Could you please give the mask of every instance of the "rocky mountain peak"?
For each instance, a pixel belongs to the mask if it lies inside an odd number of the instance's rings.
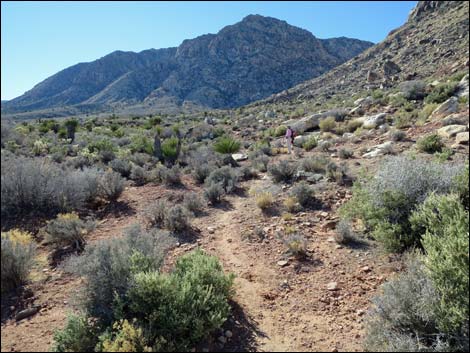
[[[466,1],[419,1],[414,9],[410,12],[409,20],[419,20],[428,15],[437,11],[446,10],[452,7],[460,6]]]

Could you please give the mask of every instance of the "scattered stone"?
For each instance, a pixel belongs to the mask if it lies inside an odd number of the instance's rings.
[[[460,125],[449,125],[438,129],[437,133],[440,137],[441,136],[445,138],[450,138],[455,136],[458,134],[466,131],[466,126]]]
[[[390,60],[388,60],[384,62],[383,67],[383,71],[385,76],[391,76],[399,73],[400,71],[401,73],[401,68],[394,62]]]
[[[235,153],[237,154],[232,154],[232,158],[237,162],[247,160],[248,158],[248,156],[244,154],[240,153]]]
[[[216,228],[214,227],[209,226],[208,228],[207,226],[207,231],[211,234],[213,234],[214,233]]]
[[[366,266],[365,266],[361,268],[361,271],[367,273],[371,271],[370,267]]]
[[[15,316],[16,321],[19,321],[34,315],[39,311],[40,307],[38,306],[36,307],[32,307],[21,311]]]
[[[335,291],[339,289],[338,284],[337,282],[330,282],[329,284],[328,282],[327,289],[330,291]]]
[[[385,123],[386,113],[380,113],[375,115],[371,116],[364,117],[363,128],[368,129],[374,129],[381,125]]]
[[[288,265],[288,261],[284,260],[281,260],[277,262],[277,265],[281,267],[284,267]]]
[[[361,309],[360,309],[356,311],[356,314],[359,316],[363,316],[365,314],[365,310]]]
[[[381,155],[389,154],[392,150],[393,149],[393,145],[392,141],[388,141],[384,143],[376,146],[369,152],[368,152],[363,155],[363,158],[373,158],[378,156]]]
[[[233,333],[229,330],[228,329],[225,333],[225,335],[227,338],[231,338],[233,337]]]
[[[337,225],[337,221],[335,220],[329,220],[331,221],[327,221],[322,227],[322,231],[326,231],[335,229],[336,225]]]

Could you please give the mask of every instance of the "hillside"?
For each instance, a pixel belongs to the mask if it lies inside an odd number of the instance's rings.
[[[318,39],[309,32],[273,18],[250,14],[240,22],[222,29],[216,34],[209,34],[185,41],[177,48],[151,49],[138,53],[117,51],[93,62],[74,65],[52,76],[21,96],[2,105],[2,113],[49,109],[66,106],[95,110],[141,104],[151,109],[155,107],[178,106],[189,103],[212,108],[226,108],[240,106],[266,97],[273,93],[281,91],[307,79],[318,76],[358,54],[373,44],[350,38]]]
[[[273,95],[262,101],[253,104],[260,105],[271,103],[289,102],[293,104],[309,100],[316,101],[323,101],[329,97],[340,94],[351,95],[360,91],[395,87],[401,82],[409,80],[424,79],[432,76],[436,77],[461,70],[468,66],[469,21],[468,16],[469,9],[468,2],[462,1],[426,1],[420,3],[410,15],[407,22],[402,26],[390,32],[384,41],[368,49],[361,54],[321,76],[298,85],[278,94]]]

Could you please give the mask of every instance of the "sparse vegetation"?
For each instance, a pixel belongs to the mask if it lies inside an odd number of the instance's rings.
[[[435,134],[431,134],[422,138],[417,141],[417,146],[418,150],[422,152],[431,153],[442,152],[442,148],[444,147],[444,144],[441,139],[439,135]]]

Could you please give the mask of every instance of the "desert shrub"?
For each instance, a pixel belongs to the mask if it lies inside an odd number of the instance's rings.
[[[391,140],[395,142],[402,141],[405,139],[406,135],[406,133],[402,131],[398,130],[395,130],[390,133]]]
[[[142,328],[137,327],[135,322],[130,324],[128,320],[121,320],[114,323],[112,327],[112,333],[106,333],[100,336],[100,342],[98,347],[98,351],[109,352],[153,352],[152,348],[146,345],[146,341]]]
[[[287,127],[283,125],[279,125],[274,131],[273,135],[276,137],[284,136],[287,130]]]
[[[102,176],[100,180],[100,194],[108,200],[113,201],[117,200],[124,190],[124,181],[121,176],[117,173],[113,171],[106,171]]]
[[[165,219],[165,215],[166,211],[170,206],[167,201],[160,199],[148,206],[145,215],[146,220],[150,223],[151,226],[162,225]]]
[[[202,163],[204,164],[194,165],[192,169],[192,173],[191,173],[195,181],[199,184],[203,184],[207,178],[215,168],[216,167],[212,165],[207,163]]]
[[[129,178],[130,175],[132,170],[132,164],[128,161],[120,159],[113,159],[110,163],[110,167],[116,172],[120,174],[121,176],[125,178]]]
[[[143,135],[136,135],[132,137],[132,141],[129,147],[132,153],[145,153],[149,155],[153,155],[153,143],[150,139]]]
[[[345,220],[341,220],[337,225],[335,231],[334,238],[337,243],[342,244],[348,244],[353,243],[357,241],[357,237],[353,230],[351,225],[349,221]]]
[[[211,332],[221,326],[227,318],[230,312],[230,307],[227,301],[232,296],[233,277],[225,275],[220,264],[217,259],[198,250],[179,258],[172,273],[168,275],[155,272],[140,272],[134,276],[134,284],[129,291],[129,316],[137,319],[146,329],[146,335],[150,342],[158,342],[160,346],[153,350],[166,351],[186,351],[198,343]]]
[[[434,155],[434,159],[438,162],[444,162],[450,160],[452,155],[454,154],[454,151],[450,148],[444,147],[441,152],[436,152]]]
[[[183,204],[186,209],[193,214],[196,215],[200,214],[205,206],[205,204],[203,198],[201,197],[196,193],[192,192],[192,193],[185,194],[183,201]]]
[[[327,140],[322,140],[324,141],[320,141],[319,146],[320,150],[324,152],[329,152],[330,148],[332,147],[332,143],[331,142]]]
[[[67,213],[65,214],[59,214],[56,219],[49,221],[46,226],[47,238],[48,243],[52,244],[57,248],[66,246],[70,246],[76,250],[82,250],[86,244],[85,237],[95,227],[95,223],[90,221],[86,222],[80,219],[76,213]]]
[[[336,127],[336,122],[334,117],[328,117],[320,121],[319,126],[321,131],[326,132],[333,132]]]
[[[469,210],[469,164],[467,163],[465,167],[455,178],[454,181],[454,190],[453,190],[459,197],[462,204],[467,211]]]
[[[189,215],[185,208],[179,205],[175,205],[165,210],[164,221],[164,227],[169,230],[173,232],[181,232],[186,230],[190,228]]]
[[[401,274],[396,278],[385,283],[382,287],[382,293],[373,299],[373,307],[366,319],[366,334],[364,345],[367,351],[440,351],[446,347],[443,337],[439,332],[436,326],[436,316],[433,310],[439,300],[437,293],[432,283],[426,275],[420,260],[408,260],[407,271]]]
[[[293,213],[297,212],[298,208],[298,202],[296,197],[290,196],[286,198],[283,203],[286,208],[289,212]]]
[[[164,166],[160,166],[158,171],[159,179],[165,184],[169,186],[174,186],[181,185],[181,175],[180,170],[179,168],[175,166],[171,168],[168,168]]]
[[[264,154],[263,154],[256,156],[252,161],[252,165],[253,167],[261,172],[266,172],[268,168],[268,165],[270,160],[268,156]]]
[[[347,149],[343,148],[342,148],[338,151],[338,155],[340,159],[348,159],[352,157],[353,157],[354,154],[352,150]]]
[[[400,156],[390,158],[381,165],[374,178],[364,178],[354,184],[353,191],[353,198],[340,208],[340,213],[347,218],[358,218],[362,220],[367,230],[376,239],[389,251],[400,251],[413,246],[421,246],[421,232],[413,231],[409,221],[412,211],[427,198],[430,193],[445,194],[451,192],[455,186],[455,178],[463,171],[463,166],[444,163],[436,163],[423,160]]]
[[[172,138],[165,139],[161,145],[161,149],[163,157],[166,161],[168,161],[175,162],[178,157],[178,153],[179,153],[178,149],[179,139],[176,137],[170,137]]]
[[[399,84],[398,88],[401,93],[402,93],[403,97],[409,100],[421,100],[425,98],[426,92],[425,90],[426,86],[424,82],[419,80],[414,80],[412,81],[406,81]]]
[[[306,257],[307,253],[307,245],[306,239],[301,235],[297,234],[293,234],[288,236],[284,239],[284,244],[285,244],[290,254],[298,258]]]
[[[94,170],[76,171],[65,170],[46,160],[18,158],[16,159],[2,160],[1,177],[1,207],[2,217],[9,217],[32,212],[41,212],[46,214],[62,212],[67,212],[84,208],[86,203],[93,200],[99,194],[97,185],[99,176]]]
[[[137,226],[132,226],[126,231],[125,236],[96,242],[87,246],[81,256],[74,256],[69,259],[65,267],[66,271],[83,277],[85,281],[82,291],[77,299],[80,308],[85,312],[87,316],[95,318],[99,324],[109,325],[118,319],[121,314],[120,309],[126,293],[132,283],[133,273],[144,271],[155,271],[160,268],[167,250],[173,242],[167,232],[155,229],[148,233],[144,232]]]
[[[423,123],[427,121],[428,118],[432,113],[439,105],[436,103],[427,103],[429,104],[425,104],[421,111],[418,114],[419,121],[423,122]]]
[[[326,158],[319,156],[309,158],[305,158],[301,160],[300,165],[301,169],[307,171],[307,172],[324,173],[326,169],[326,165],[328,164],[328,160]]]
[[[362,127],[363,123],[362,121],[358,120],[349,120],[346,126],[346,130],[351,133],[355,132],[355,131],[361,127]]]
[[[293,161],[283,160],[278,163],[270,165],[268,170],[274,181],[278,183],[283,182],[287,183],[292,181],[294,177],[297,170],[297,164]]]
[[[412,126],[414,121],[418,118],[418,114],[415,110],[410,112],[403,109],[400,109],[395,113],[394,118],[393,125],[394,123],[395,128],[400,129],[406,128]]]
[[[64,329],[54,331],[54,344],[52,348],[52,352],[91,352],[95,351],[95,347],[98,342],[98,338],[96,337],[97,331],[88,321],[86,317],[82,315],[76,315],[72,314],[67,316],[67,321]]]
[[[314,198],[314,193],[313,188],[309,186],[306,182],[302,181],[294,186],[291,191],[291,195],[296,198],[298,202],[302,207],[306,207],[308,206],[313,202]]]
[[[255,195],[255,198],[257,206],[262,210],[264,210],[268,209],[273,206],[274,200],[273,195],[269,192],[262,192]]]
[[[12,231],[1,234],[1,292],[3,293],[16,288],[25,282],[29,274],[31,268],[34,263],[34,259],[36,248],[29,233],[24,232],[17,230],[12,230]]]
[[[234,191],[237,185],[238,180],[238,176],[232,168],[228,166],[224,166],[211,172],[209,176],[206,179],[205,183],[209,186],[212,184],[219,184],[223,189],[226,193],[230,193]]]
[[[313,136],[310,136],[302,145],[302,147],[307,151],[309,151],[313,149],[318,146],[318,141],[317,137]]]
[[[147,172],[142,167],[135,165],[132,168],[131,174],[130,175],[130,179],[134,181],[136,185],[140,186],[145,184],[147,181]]]
[[[414,231],[424,234],[422,242],[426,255],[424,262],[428,274],[440,296],[440,300],[436,310],[438,327],[441,331],[458,336],[465,335],[468,343],[469,313],[469,224],[469,216],[460,201],[457,195],[438,195],[432,194],[426,200],[410,217],[410,222]]]
[[[223,154],[227,154],[234,153],[238,152],[241,146],[240,142],[229,136],[221,136],[214,144],[214,149],[215,151]]]
[[[416,145],[419,151],[429,153],[441,152],[444,145],[439,135],[435,134],[431,134],[431,135],[426,136],[418,140]]]
[[[239,174],[239,179],[244,181],[253,179],[257,177],[257,172],[249,166],[242,166],[239,171],[238,176]]]
[[[132,162],[138,166],[142,167],[146,164],[150,162],[152,157],[150,155],[143,153],[133,153],[129,158],[131,162]]]
[[[340,185],[344,184],[344,180],[347,175],[347,168],[346,164],[342,164],[338,166],[337,164],[333,162],[329,162],[326,166],[326,171],[325,175],[328,180],[333,181],[334,181]]]
[[[204,188],[204,195],[211,204],[214,205],[220,202],[222,198],[225,193],[223,187],[219,184],[217,183],[213,183],[208,185]]]
[[[455,92],[457,88],[458,84],[458,82],[450,82],[448,83],[442,83],[434,87],[430,93],[426,96],[425,101],[427,103],[438,103],[438,104],[442,103],[451,97]]]

